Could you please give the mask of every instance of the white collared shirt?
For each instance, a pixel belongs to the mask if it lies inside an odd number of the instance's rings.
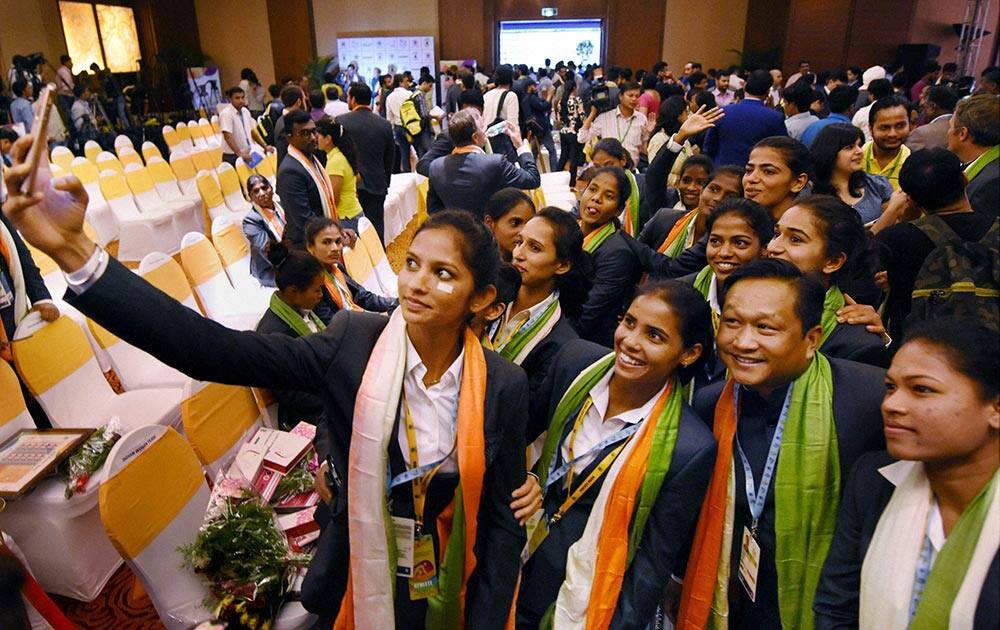
[[[581,128],[578,134],[578,141],[585,144],[593,137],[618,139],[630,154],[634,163],[638,164],[640,151],[643,143],[643,135],[647,120],[645,115],[637,111],[627,118],[622,114],[620,106],[612,110],[598,115],[592,123],[589,129]]]
[[[413,95],[413,93],[401,86],[394,89],[386,98],[386,115],[388,122],[395,126],[402,126],[400,114],[401,104]]]
[[[220,112],[219,117],[220,130],[230,134],[239,151],[251,151],[253,144],[251,131],[254,127],[255,123],[247,107],[242,107],[239,111],[230,103]],[[228,142],[223,141],[221,147],[224,154],[236,154]]]
[[[629,425],[634,425],[649,416],[657,400],[662,394],[668,383],[642,406],[622,413],[615,417],[605,419],[609,403],[609,383],[614,372],[613,368],[589,391],[592,403],[587,412],[573,444],[574,456],[579,457],[601,441]],[[590,465],[599,452],[595,452],[583,457],[574,466],[574,473],[578,474]],[[569,438],[568,434],[561,447],[564,462],[569,461]],[[574,416],[571,420],[576,421]]]
[[[925,534],[931,544],[931,566],[945,543],[946,538],[943,526],[943,520],[937,500],[932,495],[926,526]],[[900,460],[880,468],[879,472],[884,478],[897,487],[905,481],[914,466],[923,466],[921,462],[906,460]],[[924,524],[916,524],[920,527]]]
[[[553,292],[539,303],[528,309],[523,310],[507,318],[500,335],[497,339],[498,343],[502,343],[508,340],[514,331],[518,331],[528,321],[537,316],[552,304],[558,297],[557,293]],[[509,305],[508,309],[513,308],[513,302]]]
[[[457,472],[457,456],[454,450],[457,429],[456,424],[464,357],[464,349],[442,376],[439,382],[429,387],[425,386],[422,380],[427,370],[411,341],[406,339],[407,351],[403,390],[406,404],[413,420],[419,463],[423,465],[434,462],[450,454],[448,459],[442,466],[439,472]],[[401,402],[399,412],[399,422],[398,439],[407,469],[411,468],[408,455],[409,447],[405,424],[403,406]]]
[[[718,298],[718,282],[717,277],[713,273],[707,298],[710,307],[714,313],[721,314],[721,309]]]

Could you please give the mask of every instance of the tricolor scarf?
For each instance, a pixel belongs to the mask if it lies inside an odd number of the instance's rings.
[[[289,145],[288,150],[288,156],[298,161],[310,176],[317,188],[322,206],[324,216],[333,220],[339,224],[332,184],[325,169],[321,168],[313,156],[307,156],[293,146]]]
[[[720,323],[720,314],[718,311],[718,304],[712,304],[711,296],[713,286],[716,286],[716,292],[718,283],[714,272],[711,266],[707,265],[696,275],[693,286],[709,303],[714,333],[717,335]]]
[[[609,627],[620,593],[625,573],[633,558],[650,514],[670,465],[678,431],[682,397],[678,383],[671,381],[654,406],[644,425],[620,453],[606,475],[582,536],[569,550],[566,575],[555,604],[552,620],[556,628],[602,629]],[[552,463],[561,444],[567,422],[578,411],[593,387],[614,367],[615,354],[611,353],[588,367],[573,382],[558,403],[547,434],[538,470],[544,487]]]
[[[910,620],[910,608],[915,577],[933,496],[922,462],[900,461],[879,470],[889,481],[899,480],[889,502],[879,519],[861,569],[859,624],[862,629],[897,630],[934,630],[944,628],[952,630],[971,630],[986,575],[1000,545],[1000,487],[997,473],[966,508],[948,536],[933,564],[914,617]]]
[[[354,303],[345,275],[338,265],[333,265],[332,269],[328,268],[324,268],[324,286],[327,292],[338,308],[338,310],[363,310]]]
[[[636,236],[640,233],[639,214],[640,201],[637,181],[633,172],[626,170],[625,172],[630,182],[630,192],[623,215],[622,221],[623,231],[631,236]]]
[[[278,202],[274,200],[274,210],[266,209],[260,206],[256,203],[252,204],[254,209],[264,220],[270,236],[276,241],[281,241],[286,223],[285,213]]]
[[[517,365],[521,365],[524,360],[539,343],[544,340],[560,320],[561,310],[557,292],[551,302],[534,322],[530,326],[525,325],[507,340],[494,348],[502,357]]]
[[[406,365],[406,323],[398,309],[379,337],[368,361],[355,401],[351,447],[349,456],[348,511],[350,546],[350,569],[348,585],[336,623],[335,628],[393,628],[396,555],[393,529],[387,502],[388,451],[398,411]],[[485,470],[484,407],[486,384],[485,351],[468,328],[464,334],[464,357],[457,422],[457,457],[460,480],[453,500],[436,519],[440,546],[438,594],[428,599],[426,627],[433,630],[461,628],[464,622],[464,604],[466,584],[476,564],[473,548],[476,540],[477,520]]]
[[[812,600],[833,535],[840,494],[839,454],[833,414],[832,376],[828,359],[818,352],[804,373],[795,380],[774,479],[776,548],[774,552],[778,579],[778,603],[783,627],[810,630],[813,626]],[[729,379],[715,408],[714,433],[719,446],[713,474],[700,514],[684,583],[677,629],[684,630],[723,629],[728,627],[728,589],[730,582],[730,560],[734,536],[742,536],[741,532],[734,532],[735,494],[734,473],[734,445],[738,411],[735,406],[734,381]]]
[[[5,224],[0,221],[0,252],[6,264],[14,295],[14,321],[19,322],[28,312],[31,305],[27,295],[25,282],[19,255],[12,235]],[[11,341],[14,331],[5,331],[0,321],[0,341]],[[0,359],[13,361],[9,345],[6,351],[0,351]]]
[[[831,285],[826,294],[823,306],[823,311],[821,317],[822,336],[819,347],[823,346],[838,325],[837,316],[837,312],[847,304],[844,295],[837,285]]]
[[[24,583],[21,588],[21,593],[23,597],[35,610],[54,630],[76,630],[77,626],[69,620],[58,606],[49,596],[29,571],[24,571]],[[0,554],[12,557],[21,562],[20,558],[9,548],[0,533]]]
[[[617,229],[612,220],[601,227],[593,230],[584,237],[583,245],[583,249],[589,253],[593,254]]]
[[[659,252],[669,257],[676,257],[692,244],[699,209],[695,208],[677,220],[674,224],[663,242],[658,249]]]
[[[295,332],[298,337],[303,337],[312,333],[305,321],[304,317],[296,310],[283,301],[279,296],[277,290],[271,294],[269,309],[272,312]],[[321,320],[317,317],[313,311],[309,310],[306,314],[313,322],[316,326],[318,331],[325,330],[325,326]]]

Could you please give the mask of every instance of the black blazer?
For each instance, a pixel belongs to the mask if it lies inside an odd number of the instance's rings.
[[[450,155],[454,148],[454,144],[451,140],[449,134],[445,131],[436,136],[430,148],[418,161],[416,167],[417,173],[426,177],[430,176],[430,166],[432,162],[438,158]]]
[[[305,249],[304,236],[304,228],[309,219],[323,216],[323,208],[319,190],[309,173],[296,159],[290,158],[281,161],[277,174],[276,190],[285,213],[286,223],[282,237],[300,249]]]
[[[67,301],[123,339],[194,378],[214,382],[310,392],[323,399],[326,425],[319,428],[316,446],[322,458],[328,454],[346,481],[350,474],[347,464],[355,399],[370,353],[388,320],[382,315],[349,312],[336,317],[325,331],[299,339],[232,330],[192,312],[136,276],[113,259],[104,274],[80,296],[67,291]],[[486,466],[475,551],[478,562],[467,586],[466,627],[503,628],[513,596],[524,535],[508,506],[512,491],[524,483],[526,473],[524,433],[527,414],[527,380],[522,370],[487,350],[487,383],[484,406]],[[346,513],[338,513],[323,534],[333,540],[324,581],[303,596],[308,609],[324,615],[336,615],[346,586],[349,546]],[[435,499],[453,488],[457,480],[442,478],[430,491],[425,520],[433,524],[444,503]],[[392,492],[391,501],[404,513],[413,500],[409,486],[401,485]],[[390,467],[395,473],[403,470],[396,439],[392,440]],[[409,599],[405,587],[396,598]]]
[[[622,230],[617,230],[592,254],[593,268],[593,283],[580,316],[574,324],[579,337],[612,348],[614,331],[617,326],[619,316],[631,299],[641,271],[633,254],[627,243],[631,238],[624,234]]]
[[[341,265],[353,302],[367,311],[381,313],[391,312],[398,304],[398,300],[377,294],[367,290],[352,278]],[[329,324],[335,314],[340,310],[324,285],[322,299],[314,310],[317,315],[325,324]]]
[[[283,427],[291,427],[299,421],[304,420],[312,424],[319,424],[323,411],[323,401],[317,395],[294,389],[278,389],[272,390],[278,400],[278,408],[279,424]],[[295,338],[299,336],[296,332],[269,309],[264,313],[255,330],[260,333],[273,333]]]
[[[854,361],[884,368],[888,368],[891,358],[890,354],[883,341],[879,336],[867,331],[864,325],[843,323],[837,325],[824,344],[820,348],[824,355]]]
[[[996,218],[1000,212],[1000,160],[994,160],[993,162],[985,166],[979,174],[967,186],[967,194],[971,207],[976,211]]]
[[[845,630],[859,628],[860,580],[862,565],[879,520],[896,487],[879,473],[878,469],[894,461],[886,452],[873,452],[860,457],[853,468],[850,479],[844,486],[843,497],[839,508],[837,527],[820,579],[813,606],[816,630]],[[985,579],[975,613],[973,627],[977,629],[997,628],[1000,613],[1000,556],[995,556]]]
[[[336,121],[344,127],[357,148],[357,154],[361,178],[358,184],[358,190],[367,192],[373,195],[386,196],[394,162],[395,146],[391,124],[383,118],[375,114],[369,108],[359,107],[352,111],[337,117]]]
[[[16,252],[11,252],[11,256],[16,254],[20,263],[25,286],[26,297],[32,305],[39,301],[52,299],[39,271],[33,260],[30,252],[16,229],[4,215],[0,212],[0,220],[10,233],[14,242]],[[3,319],[3,324],[10,340],[12,339],[17,323],[15,319],[13,304],[7,308],[0,309],[0,315]],[[0,257],[0,272],[4,273],[9,279],[11,273],[2,257]]]
[[[656,252],[675,225],[681,218],[687,214],[687,211],[674,209],[673,207],[661,207],[644,226],[637,239],[640,243],[644,244]]]
[[[483,219],[486,202],[495,192],[508,187],[530,190],[540,186],[540,175],[531,152],[519,154],[518,159],[520,169],[500,155],[477,152],[450,155],[431,164],[429,172],[429,187],[427,205],[429,213],[445,209],[464,209]]]
[[[664,255],[657,251],[659,243],[655,248],[633,238],[628,238],[626,242],[642,271],[649,274],[653,278],[677,278],[700,271],[706,265],[707,255],[707,234],[690,247],[684,250],[675,258]]]
[[[852,361],[830,358],[833,387],[833,416],[837,439],[841,480],[846,480],[853,464],[863,453],[884,449],[885,444],[880,407],[884,392],[884,370]],[[774,560],[775,538],[774,525],[775,519],[774,482],[769,487],[759,525],[759,539],[762,549],[754,617],[779,620],[777,592],[761,587],[767,584],[776,585],[777,578]],[[735,466],[736,514],[733,549],[737,562],[731,566],[734,580],[738,569],[738,555],[740,546],[741,522],[749,520],[743,468],[737,462]],[[695,392],[694,409],[710,425],[714,424],[715,406],[725,382],[716,382]],[[733,584],[730,595],[740,600],[731,608],[731,623],[747,623],[740,611],[740,605],[751,606],[741,585]]]
[[[670,466],[648,520],[635,556],[626,570],[611,627],[645,629],[653,617],[672,573],[683,574],[700,507],[712,473],[716,451],[715,440],[706,426],[687,405],[683,403],[678,434]],[[599,495],[601,484],[596,482],[551,530],[549,535],[524,567],[518,602],[518,628],[537,628],[539,619],[555,601],[565,576],[568,550],[582,535],[594,503]],[[607,353],[607,349],[584,340],[568,342],[558,354],[543,387],[533,398],[532,429],[539,434],[547,428],[558,402],[580,372]],[[566,489],[559,483],[546,494],[544,505],[547,515],[553,514],[566,497]],[[576,477],[581,480],[617,445],[611,445],[599,454],[590,465]],[[572,423],[566,423],[563,440],[572,428]]]
[[[579,338],[564,312],[560,319],[545,338],[529,352],[520,365],[528,375],[529,389],[532,400],[540,389],[552,366],[553,359],[563,346],[572,341]]]
[[[265,219],[255,209],[251,209],[244,217],[242,223],[242,229],[250,244],[250,273],[262,286],[275,287],[275,271],[265,254],[266,248],[273,238]]]
[[[643,226],[660,208],[671,208],[677,203],[679,196],[677,190],[667,186],[668,176],[674,165],[679,155],[664,145],[646,169],[640,200],[640,221]],[[654,251],[659,244],[653,246]]]

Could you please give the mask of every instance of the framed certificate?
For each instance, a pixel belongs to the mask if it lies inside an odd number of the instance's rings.
[[[22,496],[35,486],[45,477],[55,471],[56,467],[93,433],[94,429],[29,429],[21,431],[0,446],[0,498],[15,499]]]

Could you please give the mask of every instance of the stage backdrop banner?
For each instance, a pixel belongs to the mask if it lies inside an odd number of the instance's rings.
[[[355,62],[362,79],[367,82],[374,76],[374,69],[378,68],[382,74],[390,73],[390,66],[395,67],[395,74],[409,70],[413,75],[415,81],[419,75],[419,69],[423,66],[434,69],[434,40],[433,36],[412,35],[408,36],[374,37],[339,37],[337,41],[337,53],[340,66],[343,70],[350,62]]]

